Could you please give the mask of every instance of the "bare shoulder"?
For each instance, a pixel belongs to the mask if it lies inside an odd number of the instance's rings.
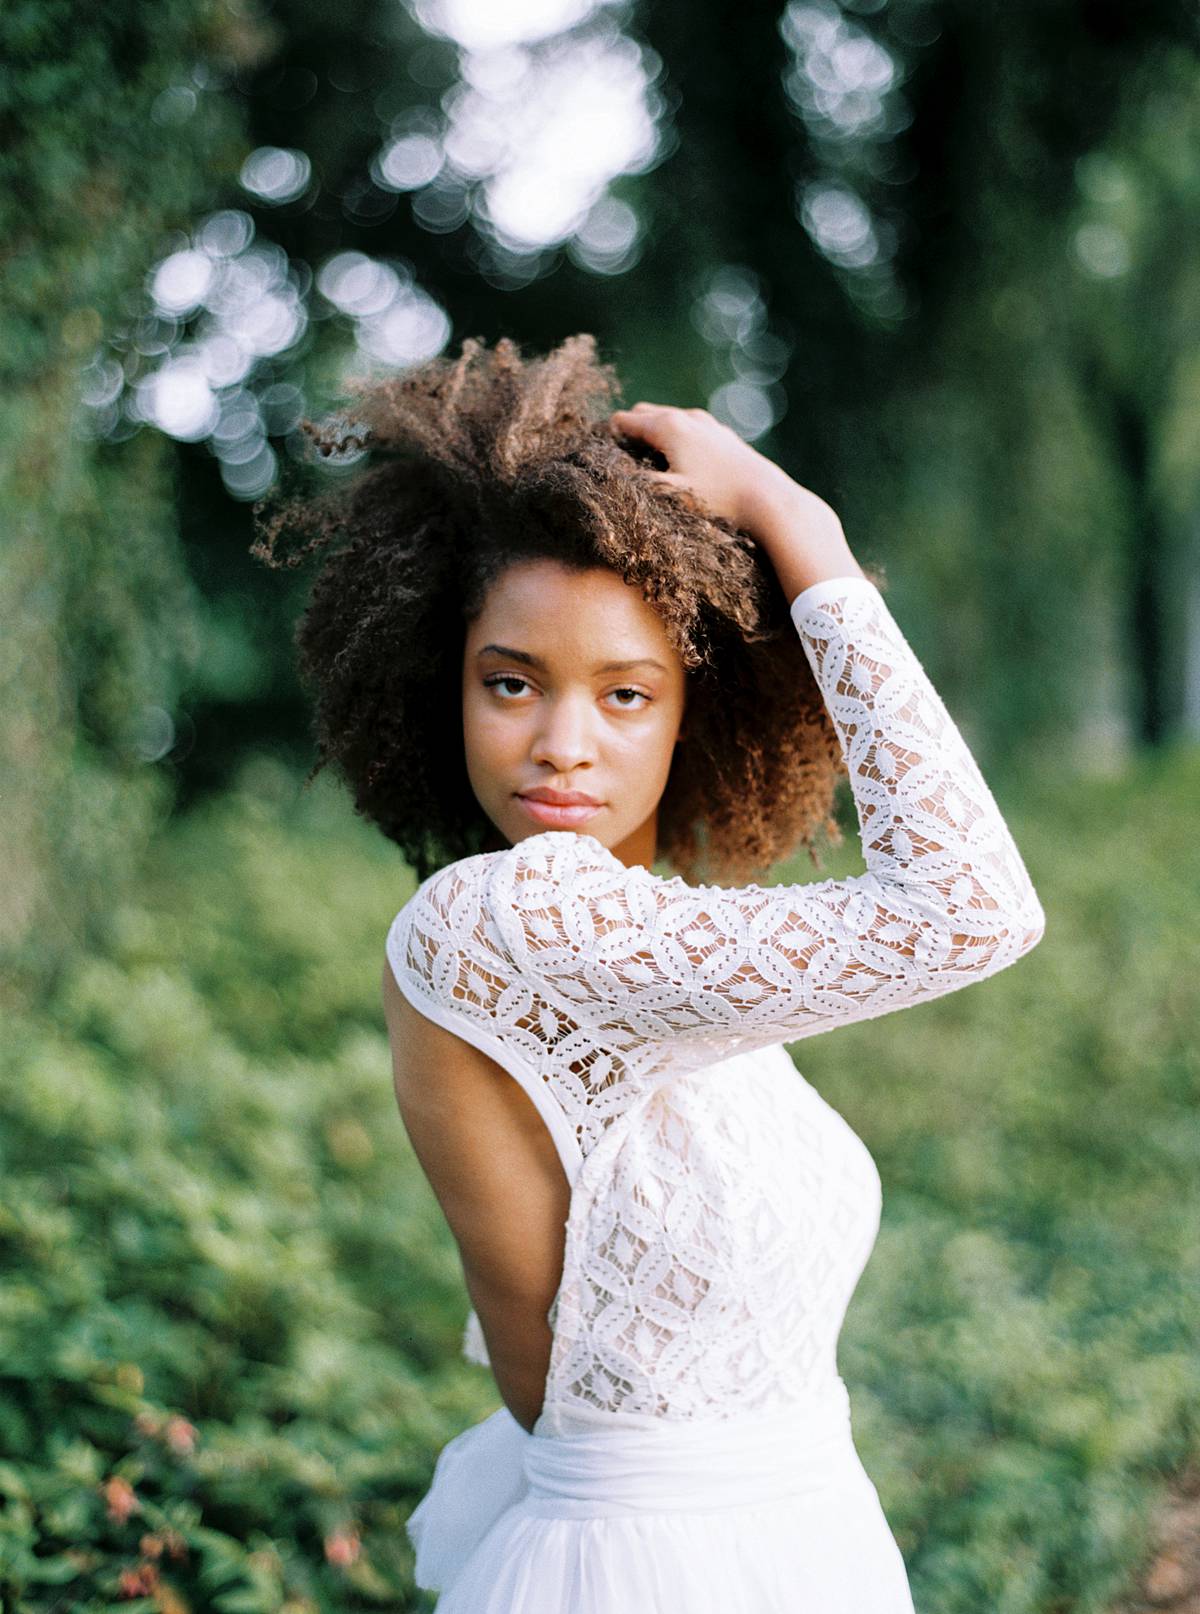
[[[494,1078],[501,1070],[489,1057],[418,1010],[399,987],[390,958],[384,957],[381,985],[384,1014],[392,1057],[393,1075],[398,1099],[414,1096],[423,1087],[429,1096],[435,1091],[445,1094],[473,1075],[477,1080],[485,1076]],[[422,1073],[438,1072],[438,1082],[421,1081]]]
[[[389,959],[383,959],[383,1007],[391,1049],[392,1079],[403,1124],[436,1191],[445,1172],[454,1175],[451,1159],[480,1173],[496,1159],[513,1150],[556,1178],[562,1174],[545,1124],[523,1090],[502,1066],[471,1043],[422,1014],[399,988]]]

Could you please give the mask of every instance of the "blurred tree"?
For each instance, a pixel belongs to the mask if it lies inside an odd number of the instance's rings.
[[[1090,271],[1076,304],[1074,361],[1082,390],[1094,403],[1099,430],[1128,492],[1127,544],[1120,558],[1120,618],[1129,648],[1128,685],[1132,727],[1141,739],[1157,744],[1180,732],[1200,735],[1200,509],[1200,356],[1195,316],[1200,300],[1200,83],[1191,53],[1178,50],[1144,66],[1127,96],[1114,135],[1082,161],[1075,236],[1077,252]]]
[[[1181,107],[1198,94],[1197,21],[1192,8],[1164,2],[1145,6],[1023,7],[1000,14],[963,4],[943,7],[944,33],[926,56],[928,116],[919,99],[910,134],[919,165],[913,184],[913,281],[937,296],[906,330],[903,359],[889,379],[893,419],[907,419],[914,401],[924,419],[902,458],[933,466],[945,451],[936,408],[921,408],[934,382],[936,404],[957,413],[974,484],[963,564],[950,566],[946,593],[970,601],[972,659],[980,680],[975,708],[999,751],[1022,756],[1032,735],[1048,765],[1092,749],[1117,742],[1159,742],[1181,732],[1185,715],[1179,698],[1179,610],[1185,597],[1184,548],[1167,540],[1165,490],[1154,469],[1178,358],[1193,347],[1177,326],[1169,337],[1155,310],[1176,300],[1189,271],[1154,256],[1147,233],[1123,259],[1097,240],[1092,196],[1102,151],[1127,164],[1134,210],[1173,223],[1180,244],[1197,228],[1195,143],[1187,141]],[[1135,151],[1150,129],[1174,154],[1157,168]],[[909,506],[918,553],[917,508]]]
[[[116,445],[89,442],[79,413],[80,368],[104,332],[129,305],[166,228],[184,225],[223,188],[242,153],[237,110],[227,97],[200,93],[204,68],[250,62],[270,43],[245,7],[221,0],[166,0],[152,8],[121,0],[84,16],[67,0],[18,0],[0,13],[0,258],[0,615],[5,631],[0,646],[0,839],[5,856],[0,949],[15,971],[51,972],[66,947],[86,941],[90,918],[110,901],[168,801],[167,781],[147,765],[160,752],[194,641],[193,593],[177,553],[170,453],[155,435]]]

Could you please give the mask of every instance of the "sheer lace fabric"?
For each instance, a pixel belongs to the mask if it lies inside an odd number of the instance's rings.
[[[539,1433],[563,1433],[605,1420],[705,1419],[784,1405],[836,1376],[836,1336],[879,1227],[880,1180],[864,1144],[796,1070],[783,1044],[938,997],[1007,968],[1038,942],[1044,913],[1015,844],[967,746],[876,586],[854,576],[817,583],[792,602],[792,618],[846,754],[867,873],[794,885],[696,886],[624,864],[590,834],[554,831],[535,834],[504,850],[463,859],[426,880],[391,925],[386,945],[398,984],[418,1009],[490,1054],[521,1083],[547,1123],[572,1186],[561,1283],[548,1317],[555,1335]],[[486,1362],[483,1334],[473,1313],[466,1334],[467,1354]]]

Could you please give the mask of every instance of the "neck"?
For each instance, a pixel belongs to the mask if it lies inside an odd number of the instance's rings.
[[[657,821],[657,810],[634,832],[612,848],[613,853],[628,867],[641,865],[649,869],[653,866],[657,853],[658,830]]]

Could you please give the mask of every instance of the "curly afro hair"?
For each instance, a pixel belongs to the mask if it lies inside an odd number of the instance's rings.
[[[525,357],[512,339],[464,339],[459,357],[439,357],[388,379],[349,383],[350,405],[341,415],[302,428],[326,462],[370,463],[320,491],[281,493],[255,507],[254,555],[271,567],[294,567],[315,549],[328,549],[295,632],[299,676],[314,696],[317,758],[306,785],[331,761],[349,786],[356,810],[398,845],[420,880],[450,861],[504,844],[470,790],[462,744],[461,663],[467,622],[477,615],[494,580],[516,559],[552,558],[568,566],[609,568],[643,590],[686,668],[688,720],[660,803],[658,853],[687,879],[743,882],[804,846],[818,865],[817,842],[842,843],[833,808],[837,781],[846,771],[841,748],[771,565],[751,536],[712,514],[683,490],[646,473],[663,458],[608,419],[621,390],[612,365],[599,362],[594,336],[578,333],[543,357]]]

